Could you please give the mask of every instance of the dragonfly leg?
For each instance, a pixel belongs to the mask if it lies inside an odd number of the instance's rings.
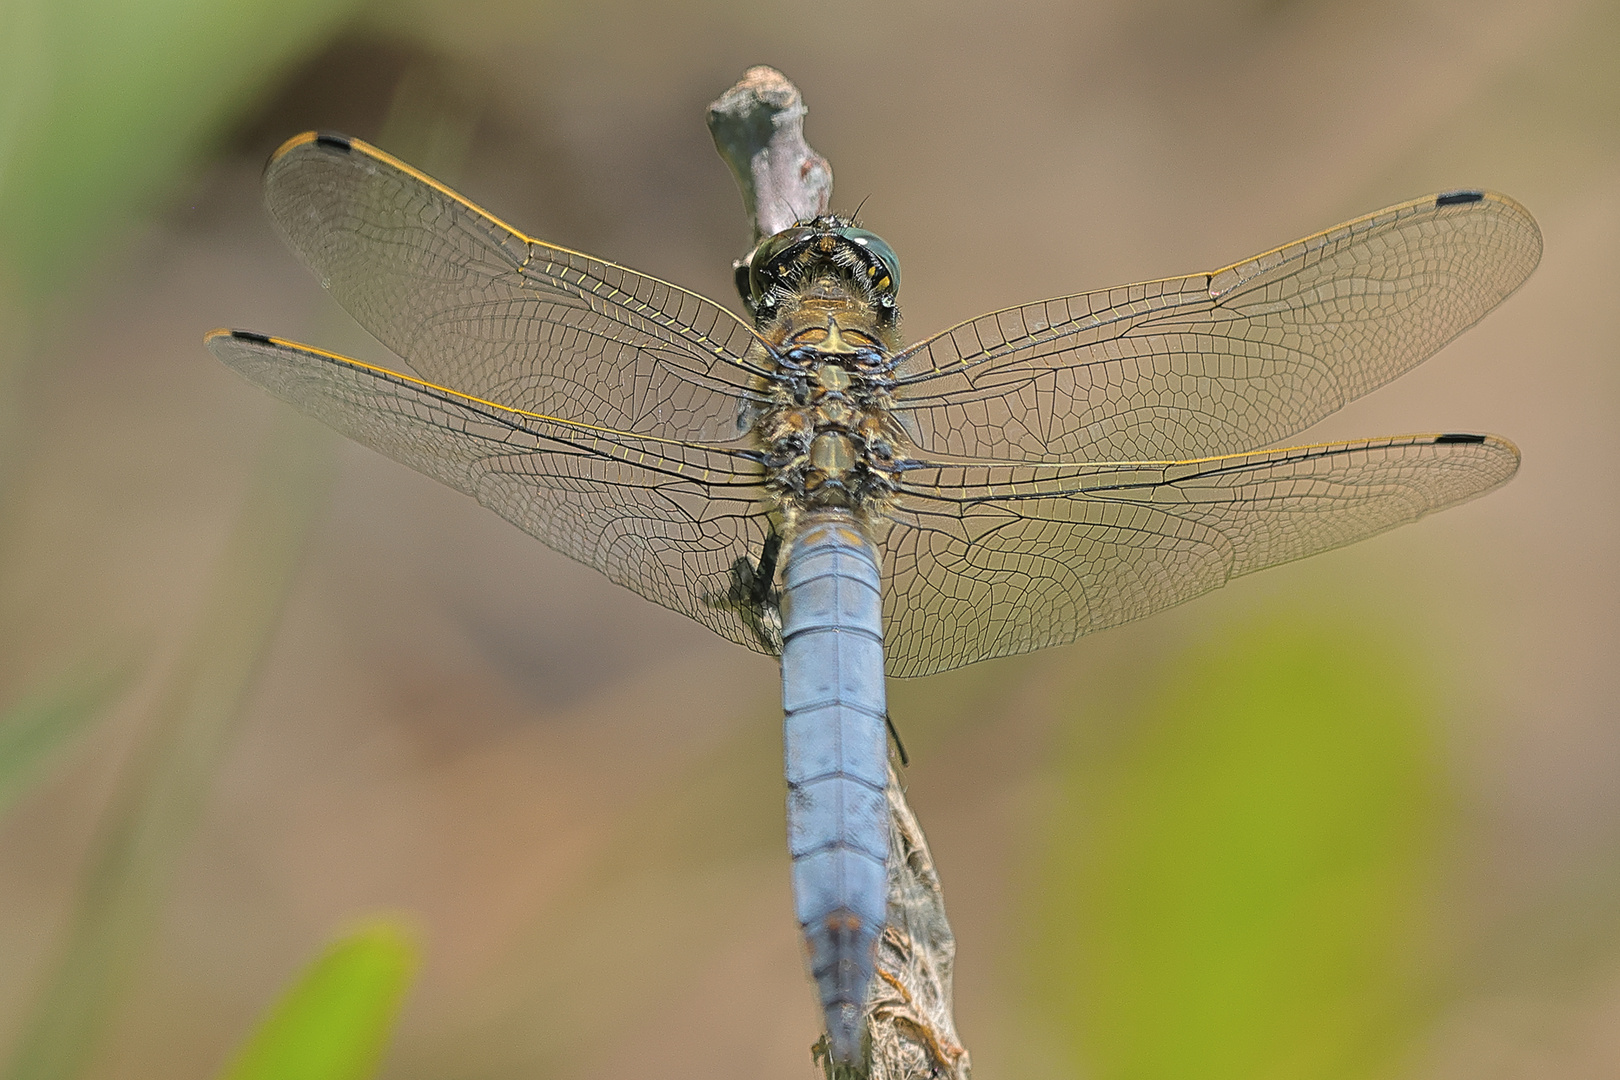
[[[889,712],[885,710],[884,720],[888,733],[892,740],[898,753],[902,767],[909,767],[909,757],[902,740]]]
[[[765,653],[779,656],[782,646],[780,628],[779,591],[774,583],[782,540],[774,528],[766,538],[757,564],[745,556],[736,557],[730,568],[730,584],[725,594],[711,594],[704,599],[708,605],[736,610]]]

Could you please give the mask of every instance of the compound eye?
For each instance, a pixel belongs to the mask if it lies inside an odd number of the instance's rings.
[[[882,238],[867,230],[851,227],[842,231],[845,238],[865,251],[869,259],[866,267],[869,279],[878,293],[891,298],[897,294],[900,286],[900,265],[896,253]]]
[[[777,283],[781,264],[791,252],[817,235],[814,229],[804,226],[796,226],[764,238],[744,260],[748,268],[749,294],[755,307],[771,287]]]

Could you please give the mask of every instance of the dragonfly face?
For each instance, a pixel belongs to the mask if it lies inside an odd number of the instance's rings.
[[[763,239],[737,266],[737,286],[742,299],[757,320],[774,320],[777,306],[791,301],[795,293],[817,277],[841,280],[845,291],[873,310],[881,322],[892,328],[899,318],[896,303],[900,282],[900,265],[894,250],[875,233],[856,227],[850,220],[834,215],[823,215]]]
[[[1510,198],[1458,191],[1402,203],[1213,271],[1059,297],[986,314],[905,346],[898,327],[899,260],[885,242],[841,217],[819,217],[765,239],[737,268],[749,322],[714,301],[625,267],[528,237],[405,164],[356,140],[310,133],[287,142],[266,167],[266,204],[285,237],[338,301],[415,372],[402,374],[259,333],[214,331],[208,347],[247,378],[363,443],[467,493],[545,543],[736,642],[783,658],[795,896],[837,1059],[851,1059],[883,910],[883,675],[916,676],[1061,643],[1178,604],[1243,574],[1356,541],[1481,494],[1511,478],[1519,459],[1513,444],[1493,436],[1432,433],[1269,449],[1414,366],[1486,314],[1529,275],[1542,251],[1534,219]]]

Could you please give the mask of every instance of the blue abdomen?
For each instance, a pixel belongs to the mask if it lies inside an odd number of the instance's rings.
[[[825,1013],[833,1058],[846,1062],[855,1060],[862,1031],[864,1005],[886,916],[886,869],[889,817],[886,798],[885,702],[879,565],[875,549],[848,514],[831,512],[811,516],[793,540],[785,565],[782,601],[782,665],[789,837],[796,910]]]

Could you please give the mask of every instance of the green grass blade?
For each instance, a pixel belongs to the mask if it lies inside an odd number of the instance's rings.
[[[109,1024],[131,988],[172,879],[201,812],[217,764],[234,731],[296,575],[309,528],[323,503],[331,471],[330,435],[313,423],[285,410],[279,416],[233,531],[215,568],[198,623],[154,705],[146,741],[126,769],[108,809],[55,964],[44,983],[3,1073],[6,1080],[76,1080],[92,1067]]]
[[[316,960],[263,1018],[232,1064],[222,1073],[222,1080],[363,1080],[376,1074],[405,994],[419,963],[415,938],[401,923],[379,919],[340,939]]]
[[[103,713],[128,684],[130,672],[128,668],[100,668],[82,664],[47,688],[17,703],[0,716],[0,816],[4,813],[27,786],[42,774],[42,765],[59,749]]]

